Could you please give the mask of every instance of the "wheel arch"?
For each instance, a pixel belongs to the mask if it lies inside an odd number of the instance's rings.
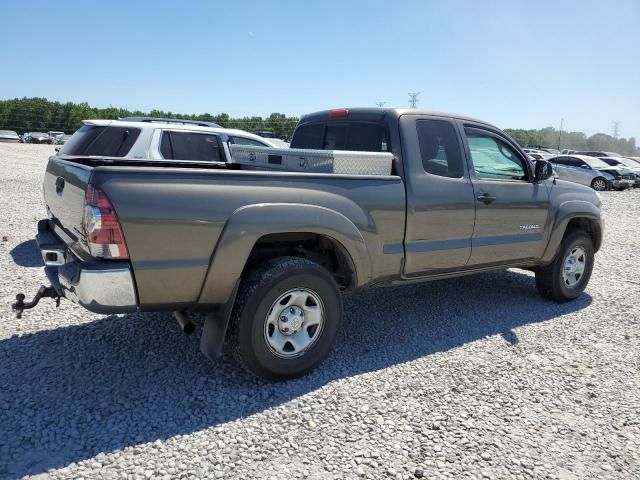
[[[333,272],[346,278],[344,288],[351,288],[367,283],[371,277],[371,263],[364,239],[355,224],[339,212],[323,207],[305,204],[260,204],[242,207],[234,212],[228,220],[216,245],[198,300],[198,308],[220,306],[228,302],[238,281],[247,270],[262,259],[272,258],[278,254],[323,259],[343,264]],[[321,249],[307,248],[316,243]],[[332,252],[333,258],[325,253]]]
[[[597,252],[601,246],[603,237],[603,224],[598,207],[592,203],[584,201],[576,200],[564,202],[559,208],[554,221],[550,238],[542,258],[542,263],[548,263],[552,261],[563,239],[570,233],[577,230],[585,231],[592,238],[594,249]]]

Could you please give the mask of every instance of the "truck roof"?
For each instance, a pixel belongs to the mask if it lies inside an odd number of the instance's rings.
[[[300,122],[324,119],[334,117],[334,112],[347,112],[346,114],[340,115],[347,119],[351,114],[360,116],[373,115],[383,116],[389,115],[397,119],[401,116],[407,114],[412,114],[436,116],[472,122],[485,125],[494,128],[499,128],[489,123],[475,118],[444,112],[433,111],[424,109],[398,108],[376,107],[357,107],[355,108],[348,108],[325,110],[311,113],[302,116]]]

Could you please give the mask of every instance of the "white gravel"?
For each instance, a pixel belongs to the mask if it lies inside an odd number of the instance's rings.
[[[0,144],[0,235],[9,235],[9,241],[0,241],[0,303],[0,479],[27,476],[61,478],[395,478],[586,478],[640,478],[640,240],[640,190],[603,193],[607,232],[587,293],[571,304],[557,305],[537,296],[531,274],[516,270],[400,288],[371,290],[355,294],[347,301],[345,322],[336,353],[311,376],[284,384],[267,384],[247,376],[227,359],[212,365],[198,352],[197,338],[182,335],[169,314],[98,316],[65,301],[57,311],[49,299],[17,321],[8,308],[19,290],[32,294],[45,279],[33,239],[36,221],[44,216],[41,186],[49,146]]]

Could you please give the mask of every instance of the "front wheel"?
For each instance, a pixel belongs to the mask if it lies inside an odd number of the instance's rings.
[[[564,238],[552,263],[543,267],[538,267],[535,272],[536,286],[540,294],[546,298],[559,302],[566,302],[576,298],[585,290],[590,278],[594,263],[594,249],[591,237],[583,231],[574,231]]]
[[[340,291],[333,277],[320,265],[305,259],[294,257],[281,257],[266,262],[255,269],[242,281],[232,316],[232,339],[238,360],[252,373],[269,380],[284,380],[302,376],[317,367],[331,352],[335,343],[342,314],[342,299]]]
[[[603,191],[607,190],[608,186],[608,183],[605,178],[601,177],[597,177],[592,181],[591,186],[594,190],[599,191]]]

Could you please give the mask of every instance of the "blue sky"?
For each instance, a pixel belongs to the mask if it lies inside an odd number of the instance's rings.
[[[476,116],[502,127],[536,128],[563,123],[568,130],[611,133],[613,120],[621,121],[620,135],[640,137],[640,0],[578,1],[389,1],[232,1],[48,1],[30,0],[27,7],[21,2],[3,2],[0,19],[3,56],[0,71],[0,98],[39,96],[62,101],[85,101],[97,106],[118,106],[146,110],[154,107],[181,113],[226,112],[233,116],[266,115],[275,111],[297,115],[320,109],[347,106],[373,106],[378,101],[386,101],[388,106],[407,106],[408,92],[421,92],[418,107]]]

